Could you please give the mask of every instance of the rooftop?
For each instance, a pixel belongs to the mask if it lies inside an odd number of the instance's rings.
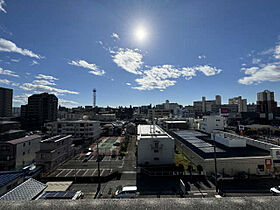
[[[58,142],[68,138],[72,137],[72,135],[58,135],[53,137],[40,141],[46,143],[54,142]]]
[[[28,136],[12,140],[5,142],[7,143],[14,144],[18,144],[33,140],[38,138],[42,138],[41,137],[40,135],[32,135]]]
[[[16,187],[7,193],[0,197],[0,200],[10,200],[8,201],[15,200],[31,200],[38,196],[38,195],[48,186],[34,179],[31,178]]]
[[[20,177],[21,176],[25,175],[24,174],[23,172],[15,171],[0,171],[0,187],[1,187]]]
[[[197,131],[187,130],[180,130],[182,131],[177,131],[171,132],[172,136],[180,141],[195,152],[196,153],[205,159],[214,158],[214,151],[213,140],[211,140],[211,137]],[[227,147],[217,142],[216,143],[216,152],[217,158],[243,157],[263,156],[267,156],[270,155],[270,152],[265,150],[261,149],[248,145],[245,146],[247,147],[234,147],[236,148]]]
[[[164,131],[157,125],[138,125],[138,130],[137,134],[142,136],[146,135],[150,136],[148,135],[167,135],[165,131]]]

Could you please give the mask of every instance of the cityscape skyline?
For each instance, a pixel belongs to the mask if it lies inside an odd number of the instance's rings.
[[[229,98],[241,96],[251,103],[256,103],[257,93],[267,89],[275,93],[275,100],[279,102],[280,97],[278,93],[280,76],[280,22],[275,20],[280,18],[280,2],[272,1],[268,4],[261,1],[236,1],[232,3],[217,1],[176,2],[167,1],[159,3],[146,1],[134,1],[126,2],[112,1],[108,3],[101,1],[85,1],[78,5],[64,1],[57,3],[30,0],[20,4],[13,0],[0,2],[0,86],[14,89],[14,106],[25,104],[29,95],[43,92],[54,93],[59,99],[59,105],[70,107],[92,105],[92,89],[97,88],[97,106],[132,106],[162,103],[166,100],[184,105],[192,105],[193,101],[201,100],[202,95],[212,100],[216,95],[222,95],[222,103],[227,103]]]

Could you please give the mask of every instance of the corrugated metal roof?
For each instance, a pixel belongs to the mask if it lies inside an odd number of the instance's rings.
[[[33,199],[41,193],[47,186],[47,185],[40,182],[34,179],[31,178],[29,179],[7,193],[1,197],[0,196],[0,200],[31,200]]]
[[[24,173],[23,172],[13,171],[0,171],[0,187],[1,187],[7,184],[21,176],[23,176]]]

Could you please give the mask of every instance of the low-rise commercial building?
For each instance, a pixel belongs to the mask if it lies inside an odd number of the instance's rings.
[[[40,142],[40,149],[36,154],[36,163],[39,165],[43,166],[45,172],[52,169],[53,168],[60,163],[61,163],[73,155],[74,151],[72,147],[72,142],[73,140],[71,135],[58,135],[47,139]]]
[[[138,143],[138,155],[137,157],[138,165],[148,166],[170,165],[174,164],[174,139],[164,131],[160,127],[156,125],[138,125],[137,137]]]
[[[215,171],[215,160],[214,162],[215,153],[214,144],[216,147],[216,156],[218,173],[231,175],[234,176],[241,172],[245,172],[249,174],[262,175],[276,173],[280,173],[280,159],[278,154],[280,154],[280,147],[275,145],[264,142],[229,133],[220,131],[216,131],[212,134],[212,138],[208,135],[196,131],[186,130],[172,132],[171,135],[175,138],[176,148],[182,151],[183,154],[190,159],[195,166],[201,165],[205,174],[209,175]],[[215,136],[215,145],[214,143],[214,135]]]
[[[38,152],[40,148],[39,144],[41,140],[41,136],[39,135],[30,135],[32,136],[28,136],[17,139],[11,140],[10,141],[0,142],[0,170],[5,170],[22,169],[22,168],[31,164],[35,162],[36,154],[36,152]]]
[[[76,120],[78,121],[58,121],[46,123],[45,126],[47,130],[46,132],[48,136],[63,135],[72,135],[73,140],[80,139],[86,139],[95,140],[99,138],[101,133],[100,121],[80,120]]]

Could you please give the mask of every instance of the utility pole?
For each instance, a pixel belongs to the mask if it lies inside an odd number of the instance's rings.
[[[214,157],[215,171],[215,180],[216,192],[218,192],[217,179],[217,167],[216,152],[216,144],[215,137],[215,133],[213,133],[214,147]]]
[[[99,153],[98,140],[97,141],[97,157],[98,171],[98,180],[97,195],[101,194],[100,193],[101,188],[100,177],[100,164]]]

